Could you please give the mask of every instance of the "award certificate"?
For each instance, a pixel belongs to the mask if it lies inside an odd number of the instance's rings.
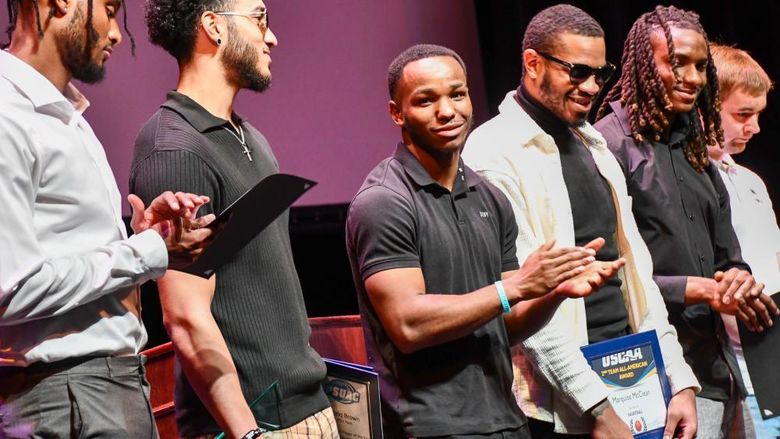
[[[382,428],[378,376],[370,367],[344,362],[338,360],[324,359],[327,367],[327,376],[323,385],[324,391],[330,400],[340,437],[344,439],[382,439]]]
[[[596,372],[610,390],[609,400],[616,412],[628,425],[635,438],[661,438],[666,420],[666,409],[671,397],[670,389],[656,333],[653,330],[588,345],[581,348],[592,369]]]

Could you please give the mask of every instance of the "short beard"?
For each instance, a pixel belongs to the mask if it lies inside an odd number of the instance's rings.
[[[97,83],[103,80],[105,76],[105,67],[94,61],[93,56],[93,52],[98,43],[89,41],[88,34],[92,29],[85,29],[86,25],[86,21],[80,9],[77,8],[73,17],[57,40],[63,63],[74,78],[82,82],[89,84]]]
[[[263,75],[257,68],[258,57],[256,49],[246,42],[239,34],[237,30],[232,23],[228,23],[229,41],[223,52],[222,61],[224,67],[227,73],[229,82],[237,86],[242,89],[248,89],[257,92],[262,92],[268,89],[271,84],[271,79],[270,75]]]
[[[587,114],[571,122],[562,118],[562,114],[565,112],[564,100],[564,96],[558,96],[553,92],[550,79],[547,72],[544,72],[540,86],[541,96],[543,100],[542,105],[552,112],[557,117],[568,125],[575,128],[582,127],[586,122]]]

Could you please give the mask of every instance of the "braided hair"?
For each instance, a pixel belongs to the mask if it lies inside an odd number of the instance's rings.
[[[21,11],[24,0],[7,0],[7,5],[9,13],[9,24],[6,31],[9,40],[0,47],[4,49],[10,46],[13,32],[16,28],[18,18]],[[98,37],[97,33],[92,25],[93,11],[93,0],[87,0],[87,18],[86,27],[88,31],[88,48],[94,44]],[[129,38],[131,43],[131,52],[134,57],[136,45],[133,36],[128,27],[126,2],[122,0],[121,4],[123,15],[123,25],[125,32]],[[40,14],[40,9],[37,0],[32,0],[36,21],[38,38],[42,39],[44,34]],[[53,5],[49,10],[47,20],[53,17],[56,13],[56,9]]]
[[[706,40],[708,62],[706,69],[707,83],[698,97],[695,105],[688,115],[689,127],[684,151],[687,161],[699,172],[703,172],[708,165],[707,144],[722,144],[723,137],[719,112],[721,103],[715,65],[710,54],[709,41],[696,13],[673,7],[658,6],[652,11],[644,14],[635,21],[624,44],[621,77],[607,94],[597,113],[597,119],[603,118],[609,110],[609,103],[619,99],[623,107],[627,108],[629,123],[633,137],[638,144],[648,136],[658,142],[671,123],[672,104],[668,96],[654,59],[654,55],[650,40],[651,33],[661,28],[666,38],[672,71],[676,81],[680,81],[677,71],[678,62],[674,54],[674,46],[670,27],[694,30]]]

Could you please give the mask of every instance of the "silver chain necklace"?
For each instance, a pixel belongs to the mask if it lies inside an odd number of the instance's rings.
[[[228,132],[237,139],[243,148],[243,154],[248,158],[249,162],[253,162],[251,152],[247,145],[242,127],[238,124],[238,130],[240,134],[240,137],[233,132],[233,131],[228,128],[224,126],[222,128]]]

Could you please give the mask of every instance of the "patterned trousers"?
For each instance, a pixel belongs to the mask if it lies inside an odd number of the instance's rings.
[[[263,434],[263,439],[339,439],[339,436],[334,415],[332,409],[329,407],[308,417],[293,426],[280,430],[270,431]],[[186,438],[188,439],[213,439],[217,435],[202,435],[200,436]]]

